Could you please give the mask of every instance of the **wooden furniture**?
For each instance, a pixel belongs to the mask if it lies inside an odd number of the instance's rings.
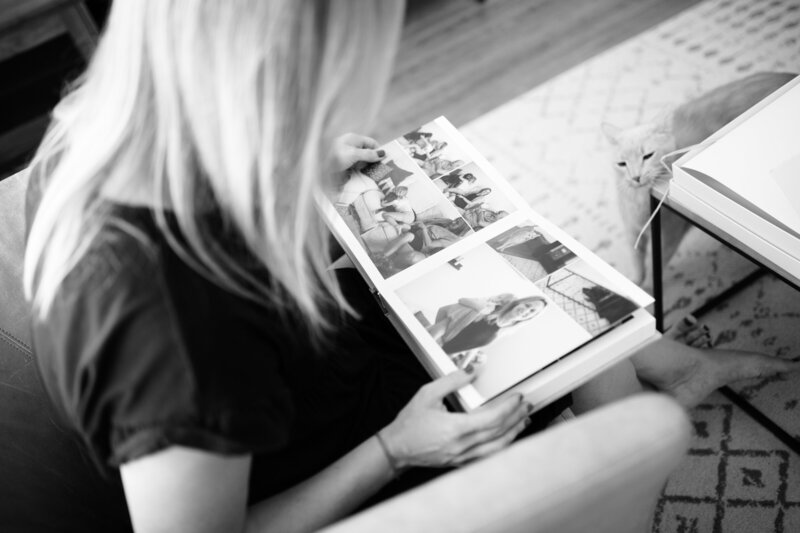
[[[99,32],[83,1],[75,0],[0,0],[0,60],[40,43],[66,30],[71,35],[78,49],[86,59],[90,57],[97,43]]]
[[[68,34],[85,60],[90,58],[98,42],[99,32],[83,1],[75,0],[0,0],[0,63],[64,34]],[[47,126],[48,118],[45,114],[31,118],[7,131],[0,132],[0,164],[15,160],[30,152],[38,143]],[[34,72],[40,65],[31,64],[30,71]],[[15,102],[4,102],[4,105],[15,105]]]

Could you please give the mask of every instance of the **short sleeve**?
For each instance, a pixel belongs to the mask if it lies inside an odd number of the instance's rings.
[[[164,256],[164,250],[145,253],[125,238],[120,242],[100,246],[62,288],[62,292],[46,320],[33,325],[37,354],[47,389],[89,447],[97,463],[113,467],[177,444],[222,454],[268,453],[285,447],[293,414],[292,397],[281,375],[281,361],[272,353],[280,348],[267,333],[260,336],[233,329],[249,327],[235,316],[242,304],[230,296],[218,306],[212,305],[214,286],[187,267],[168,266],[177,258]],[[166,278],[177,274],[180,280]]]

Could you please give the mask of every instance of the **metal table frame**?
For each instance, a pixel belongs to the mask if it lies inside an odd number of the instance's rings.
[[[707,234],[760,267],[756,271],[735,283],[729,288],[708,300],[692,312],[699,318],[723,301],[752,283],[768,272],[774,275],[796,290],[800,292],[800,280],[781,269],[753,251],[732,235],[710,223],[668,197],[663,203],[662,209],[667,208]],[[653,217],[651,228],[654,310],[657,330],[664,332],[663,264],[661,240],[661,215],[658,211]],[[800,454],[800,440],[789,434],[766,415],[729,387],[720,388],[720,392],[796,453]],[[664,187],[653,187],[650,198],[651,215],[655,210],[665,193]]]

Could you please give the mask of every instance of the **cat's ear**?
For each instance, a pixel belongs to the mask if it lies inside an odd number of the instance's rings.
[[[622,128],[611,124],[607,122],[601,122],[601,129],[608,140],[615,144],[618,144],[618,138]]]

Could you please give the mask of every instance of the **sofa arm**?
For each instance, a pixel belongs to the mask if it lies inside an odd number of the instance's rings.
[[[325,529],[325,533],[420,532],[600,532],[619,533],[648,531],[655,504],[668,476],[679,463],[687,449],[690,431],[687,415],[674,401],[662,395],[642,394],[613,404],[520,441],[501,453],[446,475]]]
[[[21,172],[0,181],[0,301],[2,305],[0,312],[0,343],[6,342],[18,349],[30,352],[29,309],[22,292],[22,270],[24,253],[25,223],[25,196],[28,180],[27,172]]]

